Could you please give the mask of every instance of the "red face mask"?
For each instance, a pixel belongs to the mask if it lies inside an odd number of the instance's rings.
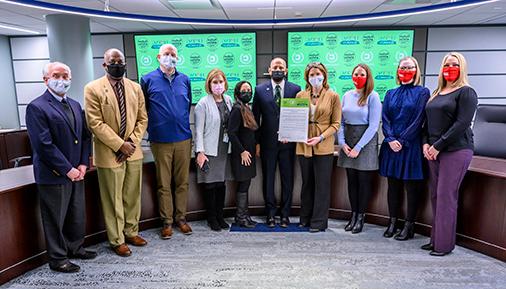
[[[416,71],[404,70],[398,69],[398,76],[400,81],[404,83],[408,83],[412,81],[416,73]]]
[[[352,80],[354,84],[354,85],[357,89],[361,89],[365,86],[367,79],[366,77],[358,76],[352,76]]]
[[[443,70],[443,77],[446,81],[451,82],[453,82],[459,78],[460,74],[460,67],[457,67],[453,66],[451,67],[444,67]]]

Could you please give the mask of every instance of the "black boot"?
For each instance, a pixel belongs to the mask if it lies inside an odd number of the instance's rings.
[[[250,218],[248,212],[248,192],[238,192],[236,193],[237,209],[236,213],[235,222],[236,224],[242,227],[250,228],[254,228],[257,222],[253,222]]]
[[[406,221],[404,226],[403,230],[394,237],[394,239],[401,241],[406,241],[404,240],[412,239],[414,236],[414,222]]]
[[[228,229],[229,225],[225,222],[224,217],[224,211],[223,213],[225,198],[226,188],[224,184],[216,189],[216,219],[221,229]]]
[[[207,189],[204,193],[204,198],[206,203],[207,211],[207,222],[209,227],[214,231],[221,231],[221,229],[220,225],[217,220],[216,215],[216,191],[213,187],[213,189]]]
[[[392,216],[389,220],[389,223],[386,230],[383,235],[385,238],[389,238],[393,237],[396,232],[396,226],[397,218],[392,218]]]
[[[349,221],[345,227],[344,230],[347,231],[351,231],[355,225],[357,220],[357,214],[356,212],[352,212],[352,215]]]
[[[365,218],[365,214],[363,213],[359,213],[357,216],[357,220],[352,230],[353,235],[354,234],[359,233],[362,231],[364,224]]]

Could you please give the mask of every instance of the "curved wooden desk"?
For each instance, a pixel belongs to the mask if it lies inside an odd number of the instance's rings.
[[[0,171],[0,232],[3,239],[0,249],[0,285],[46,262],[44,238],[41,221],[36,186],[33,181],[32,166]],[[458,244],[506,262],[506,160],[474,157],[470,169],[463,182],[459,204],[458,221]],[[88,245],[107,240],[101,210],[96,170],[91,170],[86,177],[86,213],[87,218],[86,233],[86,244]],[[147,153],[143,169],[142,211],[140,226],[142,230],[159,226],[155,169],[151,154]],[[349,212],[345,173],[343,169],[335,167],[333,174],[333,180],[330,216],[337,219],[348,218]],[[375,180],[376,191],[368,209],[367,222],[386,226],[388,218],[386,190],[386,179],[378,176]],[[194,220],[205,218],[204,205],[197,186],[194,167],[190,174],[190,191],[188,205],[188,220]],[[432,217],[428,193],[424,193],[418,217],[417,232],[429,236]],[[261,189],[261,174],[259,169],[259,176],[253,181],[250,191],[250,207],[253,214],[263,215],[263,199]],[[295,183],[292,214],[297,216],[300,203],[300,176],[298,164],[296,164]],[[227,192],[226,207],[226,215],[233,216],[235,209],[235,195]],[[236,188],[230,183],[231,192]],[[279,197],[279,186],[276,191]]]

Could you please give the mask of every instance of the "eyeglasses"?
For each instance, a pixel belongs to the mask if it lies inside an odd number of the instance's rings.
[[[416,69],[416,66],[402,66],[398,68],[401,70],[409,70]]]

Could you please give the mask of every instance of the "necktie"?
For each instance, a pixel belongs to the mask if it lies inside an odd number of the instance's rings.
[[[281,89],[280,85],[276,85],[275,90],[274,100],[278,106],[278,108],[280,107],[281,97]]]
[[[121,120],[120,125],[119,136],[123,138],[125,136],[126,128],[126,108],[123,85],[121,81],[117,81],[115,85],[116,97],[117,95],[120,112]]]
[[[75,118],[73,113],[71,109],[69,104],[65,98],[63,98],[61,102],[62,105],[66,115],[71,125],[72,129],[75,129]]]

